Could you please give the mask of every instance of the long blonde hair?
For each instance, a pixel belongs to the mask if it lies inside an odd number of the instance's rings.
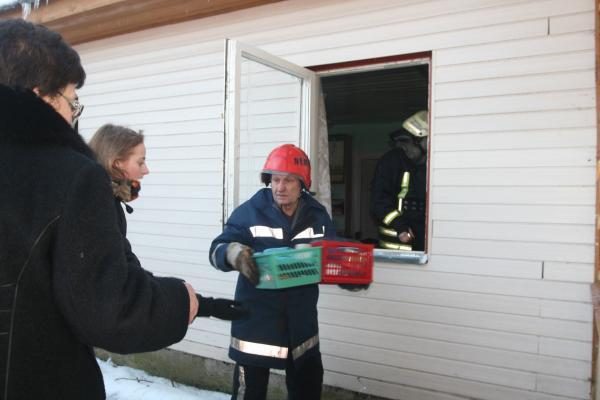
[[[144,136],[142,131],[135,131],[129,128],[122,126],[110,124],[105,124],[96,131],[89,143],[90,148],[94,151],[98,161],[107,171],[112,179],[123,179],[126,177],[124,172],[116,166],[116,161],[125,161],[131,153],[133,148],[144,142]]]

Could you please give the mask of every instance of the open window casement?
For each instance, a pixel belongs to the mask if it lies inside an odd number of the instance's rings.
[[[316,158],[311,157],[316,147],[316,140],[313,136],[316,112],[317,78],[314,72],[291,63],[260,50],[233,40],[226,40],[225,115],[224,211],[223,215],[224,223],[237,206],[248,199],[261,187],[260,174],[266,158],[271,150],[277,146],[286,143],[292,143],[303,149],[310,156],[314,175]]]

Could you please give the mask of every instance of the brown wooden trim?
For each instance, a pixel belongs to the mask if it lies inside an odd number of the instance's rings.
[[[33,10],[28,18],[29,21],[45,25],[49,28],[58,32],[71,44],[76,44],[164,25],[191,20],[281,1],[283,0],[167,0],[53,0],[46,5],[42,3],[39,9]],[[0,19],[22,17],[19,9],[0,13]]]
[[[431,52],[420,52],[418,53],[413,53],[407,54],[373,58],[368,59],[356,60],[345,62],[318,65],[306,67],[311,70],[317,72],[341,70],[357,67],[398,62],[422,59],[431,59]]]

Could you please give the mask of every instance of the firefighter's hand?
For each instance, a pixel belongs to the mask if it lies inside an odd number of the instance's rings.
[[[244,317],[247,313],[247,311],[240,302],[227,299],[207,297],[204,297],[199,294],[195,294],[199,303],[197,317],[208,317],[212,316],[224,320],[235,320]]]
[[[398,238],[401,243],[412,243],[415,237],[411,229],[410,228],[406,231],[401,232],[398,234]]]
[[[259,281],[259,273],[258,268],[252,256],[253,250],[249,247],[237,242],[233,242],[228,245],[226,252],[226,256],[227,260],[232,267],[237,270],[249,280],[253,285],[257,285]]]

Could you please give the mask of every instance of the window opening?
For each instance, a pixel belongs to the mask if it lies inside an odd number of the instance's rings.
[[[396,133],[397,140],[391,140],[390,133],[401,130],[404,122],[416,113],[429,110],[429,59],[400,63],[371,66],[319,73],[324,95],[329,139],[332,214],[339,236],[377,245],[376,256],[395,259],[410,259],[424,263],[427,244],[427,191],[429,154],[427,150],[430,136],[419,138],[402,133]],[[397,181],[392,189],[386,186],[396,205],[400,201],[402,205],[398,206],[400,217],[410,228],[412,247],[403,247],[402,241],[392,240],[400,247],[393,249],[385,248],[381,229],[399,227],[397,219],[387,225],[373,214],[373,183],[380,185],[387,178]],[[408,168],[407,162],[399,162],[397,157],[386,153],[399,153],[392,149],[406,147],[402,142],[408,142],[407,148],[419,143],[422,158],[417,161],[423,167]],[[398,175],[406,175],[396,169],[405,164],[404,170],[410,169],[406,188],[398,180]],[[399,201],[398,196],[402,191],[406,192]],[[405,154],[410,150],[404,148]]]

